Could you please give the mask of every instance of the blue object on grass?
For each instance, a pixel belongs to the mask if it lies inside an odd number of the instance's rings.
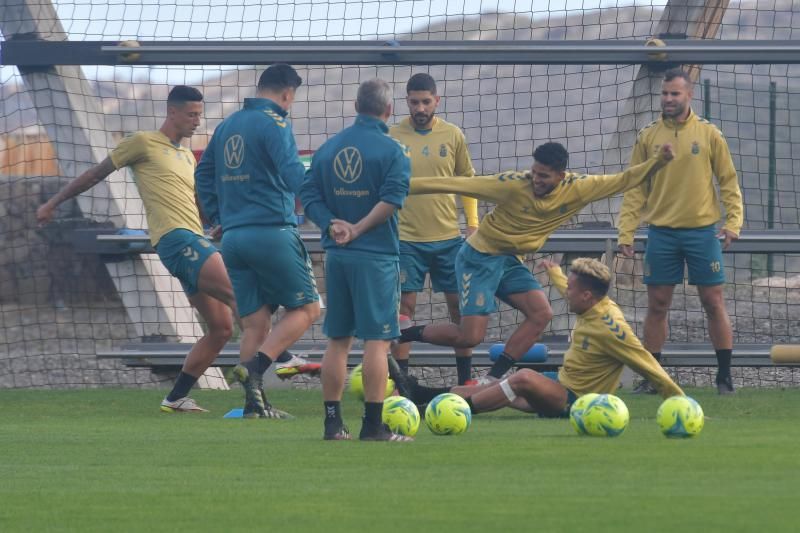
[[[222,417],[224,418],[243,418],[243,408],[236,408],[231,410]]]
[[[536,343],[524,355],[520,361],[523,362],[529,362],[533,363],[546,361],[548,357],[548,347],[544,344]],[[505,348],[505,344],[501,343],[496,343],[491,346],[489,350],[489,356],[492,361],[496,361]]]

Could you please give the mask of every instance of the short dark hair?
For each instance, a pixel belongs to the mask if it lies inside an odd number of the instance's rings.
[[[685,71],[680,68],[674,68],[666,71],[663,76],[663,80],[666,82],[670,82],[677,78],[682,78],[686,82],[687,86],[691,88],[694,83],[689,74]]]
[[[567,167],[569,154],[562,144],[555,142],[547,142],[537,147],[533,153],[533,157],[536,162],[547,166],[559,172],[565,171]]]
[[[287,64],[278,63],[270,66],[261,74],[257,86],[259,90],[278,91],[282,91],[289,88],[296,89],[301,85],[303,81],[294,68]]]
[[[407,93],[414,91],[428,91],[435,96],[437,93],[436,81],[427,73],[417,73],[409,78],[406,88]]]
[[[189,102],[203,102],[203,94],[196,88],[184,85],[177,85],[168,93],[167,104],[169,106],[182,106]]]

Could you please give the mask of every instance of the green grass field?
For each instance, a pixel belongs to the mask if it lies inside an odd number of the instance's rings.
[[[798,464],[800,390],[742,390],[734,397],[720,398],[710,390],[688,390],[701,404],[709,418],[701,435],[693,440],[668,440],[660,435],[654,419],[660,398],[623,395],[632,415],[630,427],[620,438],[607,439],[576,436],[566,420],[543,420],[509,411],[476,416],[468,433],[455,437],[436,437],[422,426],[416,443],[406,444],[321,441],[321,397],[319,392],[281,391],[272,394],[273,403],[298,416],[295,421],[225,420],[221,415],[239,404],[239,392],[199,391],[194,396],[213,412],[206,415],[165,415],[156,409],[165,391],[107,390],[66,391],[0,390],[0,531],[257,531],[630,531],[795,531],[797,527]],[[358,403],[346,400],[346,419],[356,432],[360,426]]]

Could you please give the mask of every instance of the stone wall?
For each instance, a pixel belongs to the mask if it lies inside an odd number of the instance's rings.
[[[170,381],[170,376],[154,374],[147,369],[129,369],[116,360],[98,360],[95,353],[137,339],[135,329],[130,322],[102,263],[97,256],[76,254],[68,245],[56,243],[58,228],[43,231],[36,228],[35,211],[43,200],[55,193],[65,180],[56,177],[34,178],[0,178],[0,388],[37,387],[57,387],[62,388],[111,386],[116,385],[150,387]],[[77,214],[75,202],[66,202],[60,210],[60,215],[70,218]]]

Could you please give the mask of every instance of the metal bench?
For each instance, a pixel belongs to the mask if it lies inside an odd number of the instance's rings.
[[[72,230],[64,234],[76,252],[107,255],[139,253],[154,253],[147,235],[120,235],[114,228],[88,228]],[[618,232],[613,229],[562,229],[554,232],[539,251],[543,253],[589,253],[600,254],[614,251]],[[793,230],[745,230],[738,241],[734,242],[726,252],[733,253],[800,253],[800,232]],[[301,231],[301,236],[309,252],[323,252],[318,231]],[[635,234],[634,247],[637,252],[643,252],[647,238],[646,232],[640,231]]]
[[[192,345],[185,343],[131,343],[122,346],[119,350],[98,352],[97,358],[118,359],[128,366],[135,367],[181,367],[185,357]],[[716,367],[717,361],[713,347],[709,344],[673,343],[666,345],[662,352],[661,365],[667,367]],[[416,343],[413,347],[410,365],[424,367],[451,367],[456,366],[452,348]],[[777,366],[769,359],[770,344],[739,344],[734,346],[732,366],[743,367],[760,367]],[[518,363],[519,367],[541,370],[552,370],[562,365],[564,355],[569,345],[565,341],[545,342],[550,350],[547,361],[539,363]],[[315,362],[320,362],[326,346],[325,341],[296,343],[292,348],[293,352]],[[238,344],[228,343],[213,365],[222,367],[234,366],[239,359]],[[482,343],[473,350],[473,365],[477,367],[491,366],[492,362],[489,357],[490,343]],[[353,366],[361,362],[363,350],[359,344],[351,350],[348,365]]]

